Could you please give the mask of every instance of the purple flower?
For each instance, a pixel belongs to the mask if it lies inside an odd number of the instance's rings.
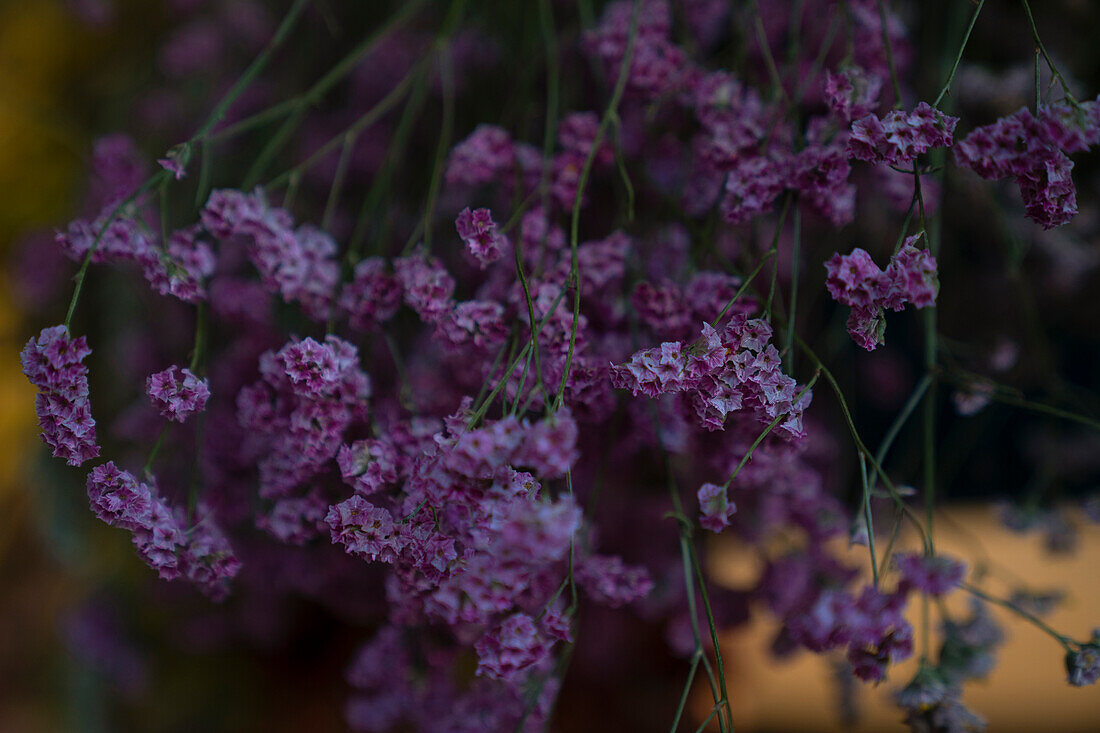
[[[160,578],[166,580],[172,580],[179,577],[181,573],[179,554],[186,544],[183,517],[175,511],[160,496],[153,496],[149,506],[149,511],[140,524],[133,529],[133,542],[139,554],[150,567],[157,571]]]
[[[1066,154],[1083,151],[1100,142],[1100,102],[1093,101],[1080,104],[1080,116],[1063,103],[1041,107],[1038,119],[1026,107],[987,126],[976,128],[956,146],[955,155],[959,165],[969,167],[986,180],[1013,177],[1019,185],[1028,216],[1047,229],[1066,223],[1077,211],[1075,187],[1070,175],[1073,165]]]
[[[129,472],[118,469],[112,460],[91,470],[87,478],[87,489],[91,506],[97,517],[108,524],[133,531],[147,523],[151,510],[152,497],[149,486],[140,482]]]
[[[405,301],[425,322],[432,322],[450,309],[455,283],[452,277],[445,270],[439,260],[422,255],[414,255],[393,260],[397,279],[404,293]]]
[[[836,74],[826,70],[824,93],[830,111],[845,123],[849,123],[854,119],[862,118],[872,113],[878,105],[878,97],[883,83],[879,77],[868,74],[858,67],[849,67]]]
[[[64,458],[69,465],[76,466],[99,455],[100,449],[96,442],[95,421],[91,415],[87,375],[88,371],[82,362],[91,352],[84,337],[71,339],[66,326],[54,326],[43,330],[36,339],[30,339],[20,354],[23,372],[39,390],[36,400],[36,411],[42,431],[41,436],[56,457]]]
[[[394,563],[398,549],[392,515],[386,509],[372,505],[361,496],[357,494],[346,500],[330,507],[325,520],[331,531],[331,539],[334,544],[342,544],[347,552],[369,561],[378,561],[386,563]]]
[[[943,555],[930,556],[914,553],[895,555],[895,561],[906,589],[913,589],[934,596],[942,596],[960,585],[965,575],[966,569],[965,563]]]
[[[223,600],[229,593],[228,581],[237,575],[242,566],[225,536],[210,514],[208,508],[200,506],[198,513],[205,516],[188,532],[187,543],[180,556],[181,569],[185,577],[206,595],[216,601]]]
[[[497,226],[493,219],[489,210],[483,208],[472,211],[468,208],[464,208],[459,214],[455,222],[457,231],[482,269],[499,260],[508,244],[507,238],[496,231]]]
[[[580,561],[576,573],[576,581],[594,601],[614,608],[631,603],[648,595],[653,588],[654,584],[647,570],[641,566],[627,566],[620,556],[592,555]]]
[[[536,625],[530,616],[522,613],[516,613],[509,617],[499,626],[483,636],[476,642],[475,647],[479,659],[477,675],[489,677],[493,679],[509,679],[514,677],[518,672],[539,664],[548,657],[553,643]]]
[[[488,183],[505,178],[515,162],[516,154],[512,139],[506,131],[496,126],[482,124],[465,140],[455,146],[451,153],[445,176],[448,183],[475,186]]]
[[[349,315],[349,321],[352,327],[364,331],[377,331],[382,323],[387,321],[395,315],[401,303],[402,295],[401,287],[394,276],[385,272],[385,261],[381,258],[366,258],[356,265],[350,282],[345,285],[341,293],[339,303],[340,309]]]
[[[1094,642],[1080,645],[1079,649],[1067,652],[1065,659],[1065,665],[1067,673],[1067,680],[1070,685],[1077,687],[1095,684],[1100,677],[1100,645]],[[1094,633],[1094,641],[1098,635]]]
[[[883,343],[885,327],[884,308],[900,312],[908,302],[919,308],[933,306],[939,289],[936,261],[928,250],[918,250],[914,244],[923,234],[909,236],[892,259],[885,272],[879,269],[865,250],[857,248],[847,255],[834,254],[825,264],[827,273],[826,288],[836,301],[852,308],[847,324],[848,332],[861,347],[869,351]]]
[[[161,415],[170,421],[183,422],[193,413],[203,411],[210,395],[207,379],[200,379],[187,368],[180,368],[174,365],[167,369],[148,376],[146,383],[146,391],[153,406],[157,408]]]
[[[337,456],[337,460],[343,479],[360,494],[367,495],[380,491],[398,480],[400,463],[400,456],[392,443],[383,439],[368,439],[341,446]]]
[[[736,505],[728,500],[726,487],[710,483],[704,483],[699,490],[697,495],[700,507],[700,522],[702,526],[716,533],[729,525],[729,519],[736,511]]]
[[[953,140],[953,131],[959,119],[944,114],[921,101],[911,113],[898,110],[888,112],[882,119],[870,114],[852,123],[847,152],[850,157],[873,163],[884,163],[897,166],[909,165],[919,155],[935,147],[951,147]]]

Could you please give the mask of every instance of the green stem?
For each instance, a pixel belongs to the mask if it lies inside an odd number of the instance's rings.
[[[1059,81],[1067,98],[1075,108],[1080,105],[1072,93],[1068,84],[1054,63],[1047,51],[1039,35],[1035,21],[1028,0],[1022,0],[1034,41],[1055,78]]]
[[[700,588],[700,592],[715,654],[715,660],[720,688],[723,695],[721,702],[724,709],[728,727],[731,732],[733,728],[731,707],[729,703],[728,689],[724,673],[724,667],[716,625],[700,564],[696,553],[692,546],[690,556]],[[718,719],[721,721],[721,714]]]
[[[728,489],[738,474],[751,458],[755,450],[766,437],[779,423],[789,417],[789,413],[783,413],[775,418],[757,437],[732,473],[723,485],[723,488]],[[797,405],[803,396],[813,387],[820,375],[820,368],[812,378],[796,397],[792,404]]]
[[[936,486],[936,446],[935,442],[936,404],[936,392],[935,383],[929,385],[923,408],[923,430],[924,436],[923,467],[925,518],[929,540],[928,551],[932,555],[932,543]],[[936,367],[938,343],[937,334],[937,310],[934,304],[924,310],[924,359],[926,374],[932,373]],[[927,226],[920,175],[915,161],[913,171],[915,189],[922,231],[934,258],[938,253],[938,240],[933,240]],[[924,612],[927,616],[927,605]]]
[[[732,306],[750,286],[753,280],[767,262],[769,258],[776,255],[776,250],[774,246],[769,249],[753,271],[748,276],[730,300],[726,304],[715,319],[710,324],[712,328],[716,327]]]
[[[863,455],[859,453],[859,460],[863,493],[863,509],[866,528],[868,535],[868,545],[874,585],[877,589],[879,583],[879,574],[875,544],[875,538],[871,502],[871,495],[866,466],[866,461]]]
[[[760,12],[758,0],[752,0],[754,12],[754,23],[756,38],[766,65],[773,89],[773,98],[783,98],[785,106],[790,106],[790,101],[783,86],[781,78],[771,51],[766,32]]]
[[[206,301],[200,301],[196,308],[196,325],[195,338],[189,368],[195,375],[200,375],[205,362],[205,354],[207,339]]]
[[[792,347],[796,321],[799,278],[799,271],[801,228],[800,208],[795,204],[792,224],[793,234],[792,256],[791,289],[790,303],[784,350],[785,357],[787,361],[787,373],[793,375],[795,370],[795,352]]]
[[[170,426],[170,422],[166,422],[162,427],[143,467],[143,475],[147,478],[151,478],[151,470],[156,457],[162,446],[167,433]]]
[[[1045,404],[1016,396],[1007,392],[1008,388],[983,378],[985,382],[993,386],[990,398],[998,402],[1078,423],[1100,431],[1100,420]],[[959,386],[971,386],[973,380],[948,372],[940,372],[943,378]]]
[[[102,238],[111,224],[118,218],[125,208],[140,196],[167,180],[171,175],[167,170],[161,170],[142,183],[137,189],[115,206],[99,229],[88,251],[84,257],[75,278],[74,291],[68,307],[64,323],[67,331],[70,327],[72,318],[81,292],[88,268]]]
[[[574,355],[580,311],[581,289],[578,270],[578,244],[580,210],[588,180],[594,161],[624,93],[634,55],[638,31],[641,6],[641,0],[635,0],[631,18],[627,46],[618,73],[618,77],[609,103],[603,115],[580,175],[572,212],[570,232],[571,266],[567,284],[571,284],[574,290],[573,315],[567,356],[553,411],[561,407],[564,400],[564,393],[570,374]]]
[[[885,458],[897,436],[912,414],[931,384],[933,379],[931,375],[926,374],[921,379],[886,432],[876,454],[876,460],[881,464],[885,463]],[[877,476],[873,474],[870,478],[869,490],[873,495],[877,482]]]
[[[881,32],[888,63],[892,85],[895,96],[895,107],[900,107],[902,104],[902,97],[888,27],[888,20],[886,8],[883,0],[877,0],[877,5],[880,18]]]
[[[276,176],[266,184],[265,188],[271,189],[283,184],[293,177],[301,175],[337,148],[345,144],[349,137],[355,138],[392,109],[403,96],[412,82],[417,69],[414,69],[369,110],[347,128],[329,139],[319,148],[302,162]],[[245,188],[252,187],[246,184]]]
[[[930,537],[926,532],[920,520],[906,504],[889,477],[867,447],[859,435],[846,400],[840,387],[834,376],[824,365],[812,349],[797,334],[794,339],[798,345],[822,372],[837,398],[841,408],[846,424],[858,450],[863,454],[882,480],[899,511],[903,512],[917,530],[921,536],[923,546],[928,554],[934,554]]]
[[[696,729],[695,733],[702,733],[713,719],[718,714],[722,708],[721,706],[727,702],[725,701],[718,701],[712,709],[710,715],[701,722],[700,726]],[[720,715],[719,717],[720,724],[722,719]]]
[[[204,139],[224,117],[230,107],[260,73],[267,64],[275,50],[283,44],[308,3],[308,0],[296,0],[278,27],[270,42],[253,61],[237,81],[220,100],[204,123],[192,137],[191,142]]]
[[[327,199],[321,222],[321,229],[326,232],[331,231],[332,220],[336,212],[336,208],[339,202],[353,151],[358,136],[357,132],[349,131],[345,136],[340,156]]]
[[[940,103],[948,91],[952,83],[960,63],[974,27],[981,11],[984,6],[985,0],[979,0],[978,5],[967,28],[964,38],[956,56],[947,80],[935,100],[932,106],[935,108],[939,108]]]
[[[289,139],[304,117],[309,107],[319,102],[327,92],[355,68],[361,59],[392,33],[414,17],[427,0],[410,0],[400,11],[396,13],[372,34],[368,36],[309,89],[295,100],[288,118],[269,140],[245,176],[242,188],[249,189],[258,183],[268,166]]]
[[[1028,621],[1058,641],[1066,651],[1072,651],[1071,642],[1073,638],[1059,633],[1035,615],[1007,600],[995,597],[970,584],[965,583],[960,586],[968,592],[981,599],[1007,609]]]
[[[675,716],[669,729],[670,733],[675,733],[679,726],[694,679],[703,655],[700,650],[696,650],[692,657],[692,661],[687,678],[685,682]]]
[[[433,228],[433,217],[444,168],[453,133],[454,117],[454,89],[453,72],[449,58],[449,48],[443,52],[448,56],[442,59],[440,72],[443,90],[443,106],[441,118],[441,127],[423,220],[424,247],[426,251],[430,251]]]

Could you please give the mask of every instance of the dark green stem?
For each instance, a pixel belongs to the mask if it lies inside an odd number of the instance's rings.
[[[603,115],[580,175],[572,212],[570,232],[571,266],[567,284],[574,288],[573,316],[567,356],[553,411],[559,408],[564,400],[564,393],[570,374],[575,350],[577,331],[580,313],[581,289],[578,270],[578,244],[580,211],[585,191],[594,161],[624,93],[635,50],[642,0],[635,0],[631,18],[627,46],[618,73],[618,77],[609,103]]]
[[[984,6],[985,0],[979,0],[978,5],[967,28],[964,38],[956,56],[947,80],[932,105],[934,108],[938,108],[941,102],[948,91],[952,83],[979,15]]]

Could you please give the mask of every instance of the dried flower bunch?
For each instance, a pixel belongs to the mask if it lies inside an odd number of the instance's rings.
[[[965,34],[950,40],[954,66],[930,102],[903,16],[881,0],[539,2],[494,14],[462,0],[328,15],[316,3],[174,2],[160,54],[161,88],[149,92],[133,113],[146,124],[94,144],[85,215],[56,232],[56,247],[79,266],[65,319],[31,339],[22,353],[44,439],[54,455],[87,472],[87,494],[96,517],[131,534],[138,556],[164,579],[191,584],[243,620],[259,606],[302,595],[354,619],[364,645],[349,651],[347,722],[357,731],[540,731],[550,723],[583,617],[602,606],[662,626],[672,651],[691,660],[683,695],[699,683],[713,695],[708,720],[732,731],[737,700],[730,700],[717,631],[746,617],[751,599],[780,621],[779,654],[799,648],[844,659],[846,674],[877,684],[916,653],[921,671],[895,697],[913,731],[985,729],[961,701],[963,684],[987,674],[1004,635],[987,612],[989,603],[1048,629],[1065,651],[1069,683],[1092,685],[1100,675],[1100,642],[1053,633],[1026,602],[992,595],[964,561],[936,552],[933,512],[936,493],[937,383],[950,379],[950,353],[936,326],[942,253],[962,246],[941,226],[946,169],[972,185],[1013,178],[1023,204],[1009,200],[1002,216],[1051,228],[1065,226],[1079,210],[1070,159],[1100,142],[1100,101],[1079,102],[1047,53],[1023,1],[1041,65],[1053,76],[1032,107],[978,126],[956,109],[955,78],[985,0],[966,8]],[[837,353],[871,351],[923,331],[923,377],[873,453],[840,383]],[[704,572],[706,533],[735,533],[763,557],[763,572],[750,589],[718,588]],[[969,414],[1000,398],[1088,429],[1100,423],[970,379],[956,401]],[[923,403],[923,467],[883,468],[894,437]],[[113,288],[147,304],[107,323],[88,293]],[[927,623],[930,599],[969,592],[971,616]],[[334,33],[325,66],[287,61],[308,55],[302,33]],[[867,567],[852,567],[842,540],[868,545]],[[918,551],[894,550],[899,524],[914,530]],[[861,475],[840,480],[853,445]],[[916,631],[905,614],[922,604],[926,623]]]

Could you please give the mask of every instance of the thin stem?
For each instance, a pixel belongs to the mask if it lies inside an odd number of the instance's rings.
[[[252,115],[211,133],[206,139],[206,143],[222,142],[259,127],[270,121],[278,119],[294,111],[301,101],[302,96],[287,99]]]
[[[392,33],[414,17],[427,0],[410,0],[404,6],[373,33],[367,37],[333,67],[307,91],[295,99],[290,116],[270,138],[245,176],[242,188],[249,189],[258,183],[269,165],[289,139],[304,117],[309,107],[319,102],[327,92],[355,68],[361,59]]]
[[[429,186],[428,198],[423,217],[424,250],[430,251],[435,207],[443,175],[443,170],[453,134],[454,118],[454,86],[453,71],[451,67],[449,46],[441,50],[440,74],[443,90],[443,106],[441,118],[441,126],[431,180]]]
[[[296,0],[283,19],[269,43],[246,69],[234,85],[223,96],[204,123],[192,137],[190,141],[203,140],[224,117],[230,107],[259,74],[267,64],[275,50],[284,43],[306,6],[309,0]]]
[[[885,569],[889,569],[893,549],[898,538],[902,521],[904,515],[900,510],[896,510],[894,522],[888,542],[883,554],[883,558],[879,563],[879,567]]]
[[[1034,53],[1034,93],[1035,113],[1038,114],[1042,105],[1041,84],[1040,59],[1040,52],[1037,46]]]
[[[874,585],[877,589],[879,583],[879,574],[875,544],[875,538],[871,504],[871,495],[866,466],[866,461],[863,455],[859,453],[859,460],[863,493],[863,509],[866,528],[868,536],[868,545]]]
[[[981,11],[984,6],[985,0],[979,0],[978,5],[967,28],[966,32],[955,59],[947,80],[935,100],[932,106],[937,109],[948,91],[952,83],[960,63],[974,27]]]
[[[194,343],[189,369],[197,375],[201,375],[205,361],[205,354],[207,339],[206,301],[200,301],[196,308],[196,327]]]
[[[635,216],[635,191],[627,169],[624,157],[622,153],[621,136],[621,121],[617,114],[613,118],[615,160],[620,177],[627,194],[627,221],[633,223]]]
[[[489,406],[506,384],[508,379],[521,360],[526,359],[526,355],[531,346],[529,341],[520,352],[508,365],[495,387],[479,408],[475,410],[467,424],[467,428],[472,428],[483,417]],[[547,310],[546,315],[539,322],[535,332],[536,338],[551,317],[567,291],[563,288]]]
[[[347,172],[358,135],[350,130],[344,137],[344,141],[323,214],[320,228],[326,232],[331,231],[331,226],[342,191]]]
[[[554,405],[554,411],[563,404],[565,390],[571,370],[575,350],[577,331],[580,313],[581,287],[578,270],[578,245],[580,210],[588,180],[594,161],[624,93],[634,55],[638,31],[641,6],[641,0],[635,0],[631,18],[627,46],[618,71],[618,75],[611,99],[604,113],[579,177],[577,191],[574,199],[570,230],[571,265],[567,284],[571,284],[574,290],[573,317],[570,332],[569,345],[564,368]]]
[[[699,625],[694,583],[692,577],[692,566],[696,564],[694,548],[691,541],[692,523],[684,516],[682,504],[676,484],[670,456],[661,443],[661,450],[666,472],[666,482],[673,510],[670,515],[675,518],[678,526],[680,550],[690,624],[695,644],[695,653],[701,658],[713,699],[717,707],[721,700],[728,699],[723,673],[720,695],[715,675],[704,649]],[[659,436],[659,419],[654,405],[651,401],[648,406],[653,426]],[[726,731],[726,721],[719,716],[719,726],[722,731]],[[704,582],[700,590],[705,598],[706,590]],[[716,640],[716,630],[713,636]],[[717,651],[716,641],[714,645]]]
[[[700,592],[709,628],[715,655],[715,661],[720,687],[724,696],[720,702],[725,711],[728,725],[732,732],[732,712],[729,700],[728,689],[724,673],[724,664],[722,658],[716,623],[713,614],[700,564],[696,553],[692,546],[690,556],[700,588]]]
[[[694,679],[703,655],[700,650],[696,650],[692,657],[692,661],[687,678],[684,685],[678,706],[672,723],[669,729],[670,733],[675,733],[679,726]]]
[[[345,144],[349,137],[354,138],[376,122],[393,108],[406,92],[415,75],[416,68],[408,74],[382,99],[347,128],[331,138],[302,162],[276,176],[266,184],[266,188],[274,188],[286,182],[295,175],[300,176],[330,153]]]
[[[936,393],[935,384],[931,383],[923,407],[923,434],[924,439],[923,462],[924,496],[926,529],[929,537],[928,552],[932,554],[932,543],[936,486],[936,446],[935,442],[936,406]],[[931,373],[936,367],[938,343],[937,330],[937,311],[934,304],[924,310],[924,358],[926,373]],[[921,228],[933,256],[937,255],[938,241],[931,238],[927,226],[920,174],[914,161],[913,173],[914,179],[914,194],[918,202]],[[926,626],[928,610],[926,602],[924,611]]]
[[[1035,21],[1028,0],[1021,0],[1026,13],[1034,41],[1055,78],[1059,81],[1067,98],[1076,108],[1079,104],[1070,89],[1068,84],[1054,63],[1047,51],[1039,35]]]
[[[751,458],[755,450],[771,431],[781,422],[789,417],[789,413],[782,413],[773,420],[757,437],[732,473],[723,485],[727,490],[738,474]],[[813,387],[820,375],[820,370],[819,368],[810,381],[798,394],[792,403],[797,406],[803,396]]]
[[[920,534],[922,539],[922,543],[928,554],[934,554],[930,537],[926,532],[920,520],[906,504],[880,464],[871,453],[859,435],[849,408],[838,383],[830,371],[825,367],[816,354],[799,336],[795,335],[795,341],[799,346],[823,373],[838,400],[848,428],[858,450],[863,454],[882,480],[899,511],[903,512]]]
[[[1007,609],[1028,621],[1058,641],[1066,651],[1072,651],[1071,642],[1073,638],[1059,633],[1035,615],[1007,600],[990,595],[977,587],[967,583],[962,583],[961,588],[981,599]]]
[[[208,140],[201,143],[200,158],[200,170],[195,194],[194,205],[196,208],[201,207],[206,200],[210,187],[212,172],[211,147]]]
[[[1022,398],[1007,392],[1008,388],[988,380],[983,380],[994,387],[989,397],[995,401],[1078,423],[1100,431],[1100,420],[1042,403]],[[972,384],[972,380],[950,372],[939,372],[941,377],[960,386],[968,386]]]
[[[363,243],[366,238],[369,224],[386,191],[386,186],[391,183],[397,163],[404,159],[404,153],[413,125],[423,106],[427,91],[426,74],[423,67],[414,89],[410,95],[386,153],[386,158],[382,168],[374,179],[363,201],[346,256],[346,264],[350,270],[359,262]]]
[[[793,234],[791,284],[791,291],[789,311],[784,350],[787,361],[787,373],[793,375],[795,370],[795,352],[792,347],[795,328],[797,309],[797,299],[799,287],[799,271],[801,228],[801,220],[800,209],[795,204],[792,224]]]
[[[68,331],[81,292],[88,268],[102,238],[110,226],[121,214],[125,208],[143,194],[165,182],[171,175],[167,170],[161,170],[142,183],[137,189],[115,206],[100,228],[87,252],[75,277],[74,291],[68,307],[64,324]]]
[[[777,252],[779,239],[788,213],[791,207],[793,195],[789,194],[784,197],[784,204],[780,214],[778,222],[772,238],[770,249]],[[778,256],[772,263],[772,273],[767,301],[764,311],[766,317],[770,322],[772,303],[776,288],[778,268]]]
[[[753,0],[755,35],[767,68],[773,89],[773,96],[783,98],[785,106],[790,106],[790,101],[783,86],[774,58],[773,58],[757,0]]]
[[[880,464],[884,463],[887,454],[901,429],[909,419],[934,379],[931,375],[927,374],[922,377],[886,432],[876,454],[876,459]],[[877,483],[877,475],[871,475],[869,489],[873,493]]]
[[[189,524],[194,522],[202,478],[202,453],[204,442],[206,419],[207,415],[205,411],[197,416],[197,423],[195,433],[195,456],[192,466],[192,471],[187,504],[187,515]]]
[[[753,271],[749,275],[732,297],[726,304],[715,319],[710,324],[712,328],[716,327],[729,310],[747,289],[748,290],[753,280],[767,262],[769,258],[776,255],[776,250],[774,246],[769,249]]]
[[[143,473],[146,478],[150,478],[153,464],[162,446],[170,426],[171,422],[165,422],[158,434],[158,436],[151,450],[143,467]]]
[[[706,728],[714,717],[719,714],[722,705],[726,703],[726,701],[718,701],[712,709],[711,713],[702,722],[695,732],[696,733],[702,733]],[[719,715],[719,721],[723,720]]]
[[[902,97],[888,27],[888,22],[887,11],[883,0],[877,0],[877,5],[880,18],[881,32],[887,59],[893,89],[895,96],[895,107],[900,107],[902,104]]]

